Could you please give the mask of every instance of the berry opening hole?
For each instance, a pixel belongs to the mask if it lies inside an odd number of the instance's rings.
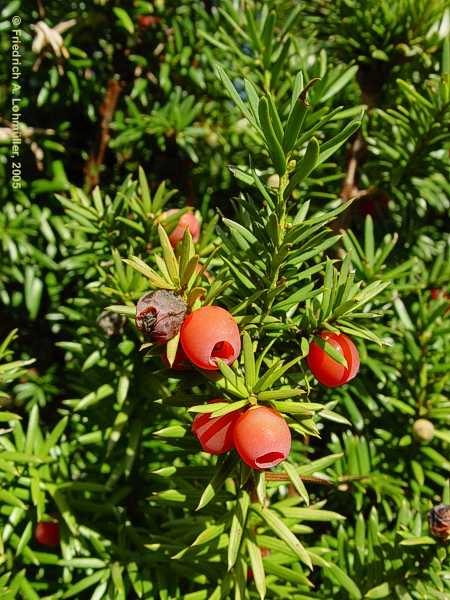
[[[137,317],[143,319],[150,317],[156,317],[157,313],[157,309],[156,308],[152,306],[148,306],[138,313]]]
[[[217,359],[221,359],[225,361],[231,360],[234,355],[234,349],[231,344],[225,341],[217,342],[213,348],[211,355],[211,360]]]
[[[156,323],[158,317],[158,313],[155,307],[151,306],[142,310],[136,317],[136,324],[139,330],[143,331],[145,333],[151,334],[153,330]]]
[[[256,466],[260,468],[269,468],[277,464],[286,457],[284,453],[275,451],[276,452],[269,452],[265,454],[258,457],[255,461]]]

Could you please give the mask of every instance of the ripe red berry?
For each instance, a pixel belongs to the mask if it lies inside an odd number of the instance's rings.
[[[198,241],[200,237],[200,224],[195,215],[190,212],[185,212],[180,218],[177,225],[169,235],[169,239],[173,247],[174,247],[183,239],[185,230],[189,229],[194,242]],[[171,209],[163,213],[162,217],[165,218],[175,214],[180,211],[177,209]]]
[[[366,198],[359,202],[361,213],[365,216],[369,215],[375,217],[384,213],[388,209],[389,203],[389,197],[382,192],[377,192],[370,195]]]
[[[139,299],[136,309],[136,325],[138,329],[151,337],[152,341],[159,343],[165,343],[174,337],[179,331],[186,313],[186,304],[180,297],[171,291],[163,290],[159,290],[146,294]]]
[[[58,546],[60,539],[59,522],[38,522],[35,531],[35,538],[38,543],[45,546]]]
[[[436,300],[441,298],[444,299],[450,299],[450,294],[448,293],[444,290],[440,288],[435,288],[431,289],[431,296],[433,300]]]
[[[165,367],[170,368],[177,371],[182,371],[191,370],[192,366],[184,352],[181,344],[179,344],[177,350],[174,361],[171,368],[167,358],[167,352],[165,347],[161,354],[161,359]]]
[[[222,454],[228,452],[233,446],[233,429],[235,423],[242,411],[234,411],[223,416],[217,417],[211,417],[211,413],[198,414],[195,418],[192,424],[192,431],[196,436],[200,443],[203,451],[216,455]],[[222,399],[215,399],[209,402],[213,403],[226,401]]]
[[[328,387],[336,387],[345,384],[356,376],[359,369],[360,363],[358,350],[350,338],[344,334],[338,334],[330,332],[321,332],[320,337],[331,345],[345,357],[348,366],[347,368],[340,364],[330,356],[315,341],[311,345],[307,360],[308,367],[319,382]]]
[[[189,360],[196,366],[205,370],[218,370],[216,359],[221,359],[227,364],[231,364],[240,355],[241,343],[238,325],[230,313],[219,306],[205,306],[191,313],[184,321],[181,328],[180,338],[183,349]]]
[[[235,447],[242,460],[253,469],[260,470],[271,468],[287,458],[289,454],[291,445],[291,436],[289,428],[283,417],[275,410],[265,406],[253,406],[240,416],[235,424],[233,437]]]
[[[152,15],[139,15],[138,20],[138,24],[140,28],[145,29],[149,27],[160,23],[161,20],[160,17]]]
[[[450,300],[450,294],[448,293],[444,290],[440,288],[434,288],[430,290],[431,292],[431,296],[432,300]],[[445,310],[445,315],[447,315],[450,311],[450,306]]]

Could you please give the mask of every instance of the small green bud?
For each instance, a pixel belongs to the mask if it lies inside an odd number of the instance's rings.
[[[434,427],[433,423],[426,419],[421,418],[416,420],[413,426],[413,434],[416,441],[421,442],[429,442],[433,439],[434,435]]]
[[[267,185],[270,187],[278,189],[280,186],[280,178],[278,174],[273,174],[267,178]]]
[[[219,142],[219,138],[218,134],[212,131],[208,133],[206,137],[206,141],[209,146],[214,148],[218,146]]]

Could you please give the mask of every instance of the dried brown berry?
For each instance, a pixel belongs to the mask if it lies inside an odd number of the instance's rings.
[[[179,331],[184,319],[187,307],[184,301],[177,295],[173,292],[165,290],[158,290],[146,294],[139,299],[136,310],[136,325],[138,329],[150,337],[154,342],[161,343],[165,343],[174,337]]]
[[[432,535],[446,541],[450,538],[450,505],[440,504],[439,506],[433,507],[429,514],[429,524]]]

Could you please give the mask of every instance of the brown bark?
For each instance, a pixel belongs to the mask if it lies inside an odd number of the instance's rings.
[[[100,178],[100,170],[104,160],[105,154],[110,138],[109,130],[121,91],[121,83],[116,79],[110,79],[108,84],[104,100],[99,111],[101,117],[100,128],[100,136],[97,153],[90,156],[85,167],[85,189],[89,191],[99,184]]]

